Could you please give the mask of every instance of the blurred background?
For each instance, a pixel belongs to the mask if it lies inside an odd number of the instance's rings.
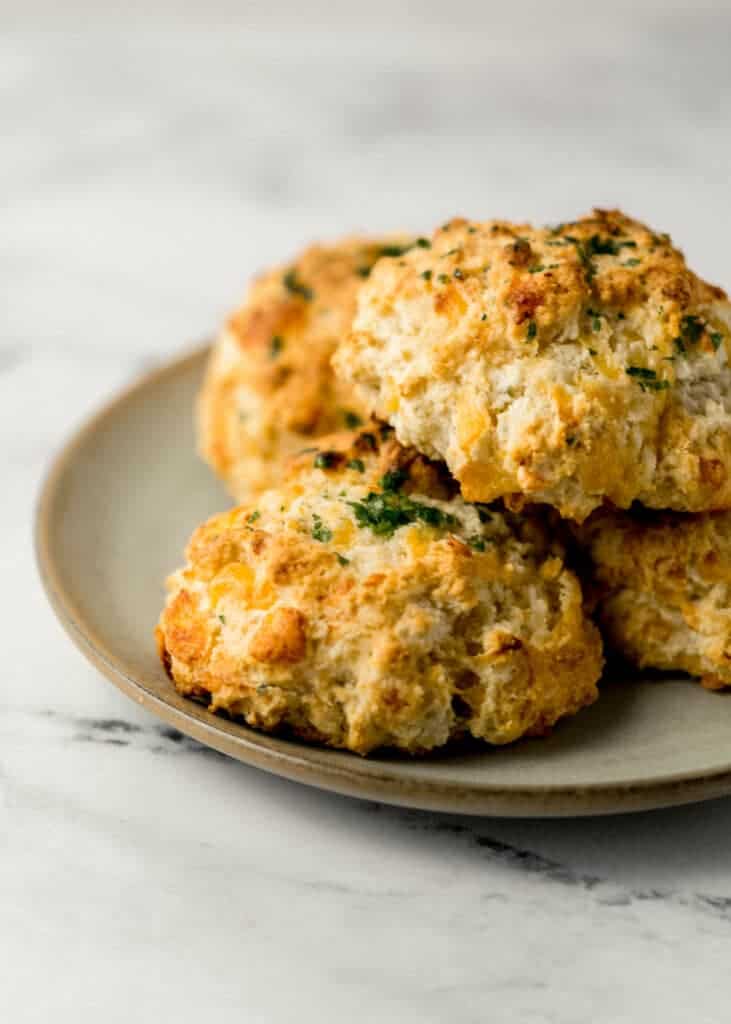
[[[307,241],[356,230],[379,231],[401,226],[426,231],[452,214],[556,221],[580,214],[593,205],[616,205],[672,234],[701,273],[729,286],[725,231],[731,211],[729,172],[731,165],[731,4],[616,0],[612,3],[448,0],[371,0],[367,3],[149,0],[122,4],[72,0],[0,0],[2,230],[0,234],[3,321],[1,359],[72,348],[92,362],[114,355],[132,368],[206,336],[241,295],[249,274],[271,261],[284,259]]]

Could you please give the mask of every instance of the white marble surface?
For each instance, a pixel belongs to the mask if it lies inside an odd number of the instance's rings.
[[[731,13],[727,4],[436,3],[304,4],[159,3],[116,5],[0,0],[0,372],[2,669],[0,673],[0,1018],[3,1022],[246,1021],[462,1022],[719,1024],[729,1020],[731,927],[731,801],[611,820],[542,823],[453,819],[351,802],[268,777],[167,733],[102,680],[71,646],[46,605],[34,569],[29,525],[39,480],[54,448],[88,412],[136,373],[211,330],[253,269],[312,238],[363,227],[428,226],[455,212],[560,220],[593,204],[620,204],[673,233],[702,272],[729,285]]]

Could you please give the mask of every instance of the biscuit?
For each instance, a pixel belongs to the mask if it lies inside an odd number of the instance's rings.
[[[335,356],[336,369],[369,411],[392,424],[400,441],[447,463],[467,500],[488,502],[500,497],[516,508],[526,501],[553,504],[563,516],[580,521],[606,500],[623,509],[636,500],[656,508],[701,511],[731,507],[731,377],[729,366],[731,307],[724,292],[693,275],[670,239],[615,211],[598,211],[577,221],[548,229],[496,221],[477,223],[457,218],[435,232],[429,245],[416,247],[398,258],[381,260],[360,292],[353,330]]]
[[[584,614],[579,581],[563,563],[563,551],[537,513],[514,514],[502,508],[466,504],[443,469],[397,443],[385,428],[376,425],[330,438],[293,461],[285,483],[260,495],[257,501],[211,519],[196,530],[187,548],[187,565],[168,579],[169,596],[156,633],[161,657],[178,690],[265,731],[286,731],[306,739],[364,754],[382,746],[421,754],[467,733],[495,745],[546,732],[560,717],[572,714],[595,699],[602,662],[600,634]]]
[[[198,440],[201,454],[240,502],[282,480],[283,460],[318,436],[360,424],[362,410],[350,387],[335,380],[330,361],[335,345],[351,327],[357,292],[376,260],[385,254],[401,254],[412,240],[403,236],[378,239],[348,238],[331,245],[312,245],[289,264],[268,271],[255,280],[242,307],[231,316],[213,348],[198,405]]]
[[[731,513],[677,514],[636,509],[631,512],[597,512],[575,533],[590,561],[582,574],[608,645],[641,668],[686,671],[701,678],[703,685],[712,690],[731,685]]]

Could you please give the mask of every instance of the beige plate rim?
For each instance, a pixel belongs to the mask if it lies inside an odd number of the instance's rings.
[[[133,398],[174,375],[183,373],[204,356],[209,346],[203,345],[141,376],[93,414],[57,453],[45,477],[37,503],[34,532],[36,556],[42,582],[54,612],[72,640],[92,664],[131,699],[188,736],[238,760],[286,778],[345,795],[426,810],[512,817],[569,817],[630,812],[693,802],[731,794],[731,763],[715,771],[680,773],[621,784],[598,784],[580,788],[572,785],[516,786],[465,783],[403,777],[377,761],[352,756],[343,764],[326,759],[329,752],[294,741],[256,732],[246,726],[216,716],[189,701],[177,707],[173,690],[169,702],[161,699],[112,652],[84,618],[62,580],[52,541],[51,526],[60,486],[77,453],[115,413]]]

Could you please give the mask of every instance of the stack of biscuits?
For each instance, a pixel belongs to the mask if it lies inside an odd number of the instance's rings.
[[[200,451],[240,504],[196,529],[187,549],[187,565],[171,576],[157,635],[162,660],[179,691],[256,727],[366,754],[383,746],[421,754],[465,735],[498,745],[547,731],[597,698],[605,647],[638,667],[689,671],[711,690],[731,685],[731,496],[731,305],[724,293],[693,274],[669,238],[616,211],[597,211],[579,220],[550,227],[455,218],[427,237],[356,238],[308,249],[297,259],[259,277],[213,348],[198,406]]]

